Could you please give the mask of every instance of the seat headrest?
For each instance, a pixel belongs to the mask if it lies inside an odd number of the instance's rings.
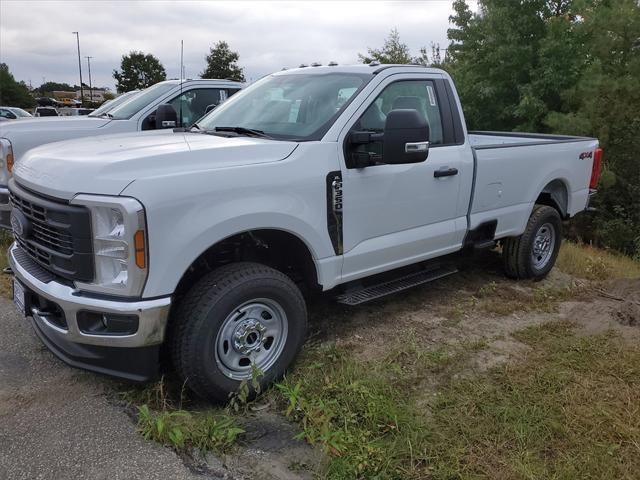
[[[423,112],[422,103],[420,98],[416,96],[400,96],[395,99],[392,106],[392,110],[403,109],[414,109],[421,113]]]

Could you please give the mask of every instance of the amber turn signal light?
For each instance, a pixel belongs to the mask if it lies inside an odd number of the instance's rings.
[[[142,269],[146,268],[146,253],[145,236],[143,230],[139,230],[134,234],[135,261],[137,266]]]

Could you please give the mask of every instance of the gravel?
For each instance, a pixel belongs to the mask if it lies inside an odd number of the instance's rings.
[[[114,382],[105,378],[68,367],[52,355],[40,342],[27,319],[20,318],[10,301],[0,297],[0,480],[51,479],[59,480],[85,478],[98,479],[181,479],[204,478],[191,471],[173,451],[154,443],[145,441],[135,430],[135,426],[123,409],[109,401],[109,393],[113,391]]]

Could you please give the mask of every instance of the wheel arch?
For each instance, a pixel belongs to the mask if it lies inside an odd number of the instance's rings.
[[[542,189],[535,200],[534,204],[546,205],[556,209],[560,215],[562,219],[567,219],[569,215],[569,203],[570,199],[569,194],[569,187],[567,181],[562,178],[557,178],[548,182]]]
[[[242,261],[252,261],[265,264],[278,270],[290,277],[293,281],[306,289],[314,290],[319,289],[319,268],[312,248],[298,235],[283,228],[263,228],[249,229],[227,235],[206,248],[196,256],[182,273],[175,289],[176,296],[180,296],[194,283],[205,274],[222,265]]]

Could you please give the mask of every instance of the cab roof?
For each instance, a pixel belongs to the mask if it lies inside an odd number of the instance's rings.
[[[377,64],[336,65],[322,65],[312,64],[308,66],[282,70],[273,74],[276,75],[303,74],[349,73],[368,74],[376,74],[382,71],[390,69],[401,72],[411,72],[418,71],[422,73],[443,73],[443,70],[434,68],[426,67],[421,65],[403,64]]]

